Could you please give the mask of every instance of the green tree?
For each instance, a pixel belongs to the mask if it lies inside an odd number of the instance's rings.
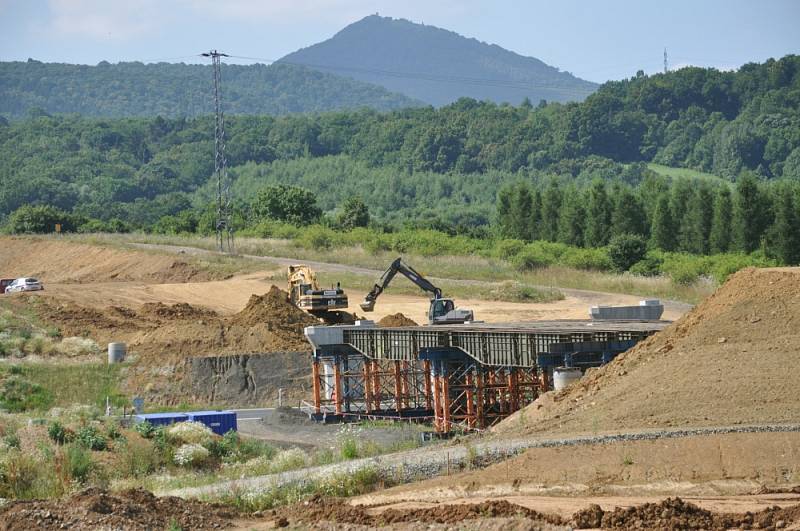
[[[632,266],[643,259],[647,252],[647,242],[643,236],[636,234],[622,234],[613,237],[610,241],[608,248],[608,254],[615,268],[620,271],[627,271]]]
[[[267,186],[259,191],[251,206],[253,214],[259,219],[270,219],[298,225],[306,225],[317,221],[321,215],[321,211],[316,202],[316,197],[312,192],[300,187],[284,185]]]
[[[721,186],[714,197],[713,213],[709,243],[710,252],[715,253],[723,253],[729,251],[731,244],[732,205],[730,189],[726,186]]]
[[[8,227],[9,231],[16,234],[25,233],[52,233],[56,231],[56,225],[60,223],[62,232],[74,232],[79,224],[73,215],[57,208],[47,205],[25,205],[13,212],[9,218]]]
[[[683,240],[682,245],[683,250],[697,254],[708,254],[710,246],[709,242],[713,221],[714,196],[708,185],[704,183],[698,183],[697,188],[692,195],[685,217],[686,221],[681,235]]]
[[[605,182],[599,179],[595,179],[589,188],[586,215],[585,244],[589,247],[598,247],[606,245],[609,240],[611,232],[611,204],[607,194]]]
[[[674,251],[676,244],[676,225],[671,211],[669,199],[665,193],[658,197],[655,208],[651,229],[651,242],[654,247],[667,251]]]
[[[555,179],[551,179],[542,195],[541,226],[540,238],[549,241],[555,241],[558,239],[559,227],[559,216],[562,205],[563,196],[559,184]]]
[[[765,200],[756,178],[752,173],[745,172],[740,177],[737,183],[733,206],[733,238],[737,249],[749,254],[759,248],[766,224]]]
[[[368,226],[370,219],[369,209],[360,196],[351,196],[342,204],[342,210],[337,219],[339,225],[344,229],[349,230],[358,227],[364,227]]]
[[[627,186],[622,186],[619,190],[613,202],[612,225],[612,234],[615,236],[626,234],[635,234],[643,236],[647,235],[647,217],[642,203],[636,194]]]
[[[785,183],[775,189],[775,217],[774,222],[769,232],[770,251],[785,265],[797,265],[800,261],[800,220],[793,187]]]
[[[566,244],[578,246],[585,246],[584,234],[586,218],[586,214],[584,206],[583,194],[573,186],[566,189],[563,197],[562,206],[559,219],[559,226],[558,241]]]

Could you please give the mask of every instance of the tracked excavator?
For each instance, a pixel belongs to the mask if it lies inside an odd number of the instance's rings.
[[[289,298],[294,305],[329,324],[338,324],[352,321],[352,316],[345,311],[348,306],[348,298],[345,292],[339,285],[326,289],[320,289],[315,273],[309,266],[303,264],[289,265],[287,273]]]
[[[456,309],[453,299],[443,298],[441,289],[435,286],[414,269],[403,262],[401,258],[397,258],[384,273],[366,296],[364,302],[360,304],[361,309],[366,312],[373,311],[377,299],[388,286],[394,277],[399,273],[403,275],[420,288],[432,295],[428,312],[428,320],[430,325],[449,324],[459,324],[475,320],[471,309]]]

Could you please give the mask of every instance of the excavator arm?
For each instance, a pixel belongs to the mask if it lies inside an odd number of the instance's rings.
[[[402,262],[401,258],[397,258],[384,273],[366,296],[364,302],[360,304],[361,309],[366,312],[372,312],[377,298],[388,286],[397,273],[402,274],[412,282],[423,290],[432,294],[434,299],[440,299],[442,295],[441,289],[435,286],[412,268]]]

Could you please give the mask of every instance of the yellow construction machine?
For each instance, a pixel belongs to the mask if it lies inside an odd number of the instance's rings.
[[[308,265],[297,264],[288,266],[287,276],[289,297],[291,302],[299,308],[321,319],[327,323],[333,324],[346,322],[353,317],[345,311],[348,306],[348,297],[339,284],[328,289],[320,289],[315,273]]]

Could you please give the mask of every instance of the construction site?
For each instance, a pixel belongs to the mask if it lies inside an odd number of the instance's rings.
[[[800,356],[800,271],[795,268],[742,270],[694,308],[683,303],[645,301],[641,296],[565,290],[563,299],[538,304],[444,297],[433,277],[426,278],[398,258],[385,272],[359,270],[361,290],[317,280],[343,274],[341,264],[298,269],[300,262],[284,258],[232,259],[222,267],[203,250],[105,245],[47,238],[3,238],[0,254],[5,276],[34,275],[44,283],[45,291],[3,295],[4,310],[34,315],[41,324],[58,328],[60,336],[91,339],[98,345],[125,342],[128,356],[121,366],[120,394],[142,398],[150,411],[187,404],[238,411],[240,435],[307,451],[335,444],[341,430],[363,425],[356,440],[423,437],[422,447],[298,471],[275,473],[195,487],[154,489],[157,495],[179,496],[192,505],[231,489],[261,489],[333,472],[379,471],[384,487],[344,499],[318,498],[255,515],[209,511],[205,520],[183,521],[192,528],[280,526],[420,526],[494,528],[798,528],[800,524]],[[171,514],[159,499],[126,492],[94,491],[67,502],[17,502],[0,509],[6,528],[18,529],[29,523],[54,529],[75,519],[133,528],[151,528],[163,520],[103,520],[97,502],[120,508],[144,503]],[[15,356],[23,364],[80,364],[105,355],[87,352],[68,357],[54,352]],[[38,515],[54,514],[47,527]],[[396,274],[407,278],[389,286]]]

